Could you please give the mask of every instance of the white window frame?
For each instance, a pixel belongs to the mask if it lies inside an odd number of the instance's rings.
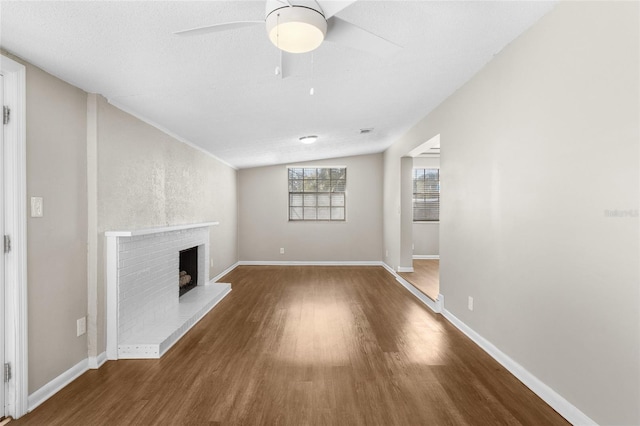
[[[440,219],[440,169],[437,167],[414,167],[412,170],[412,221],[415,223],[439,223]],[[438,219],[416,219],[415,215],[416,195],[415,189],[416,183],[416,170],[424,170],[425,172],[428,170],[437,170],[438,174],[438,209],[437,211],[438,215]],[[422,192],[418,194],[427,194],[426,192]]]
[[[338,223],[347,221],[347,188],[348,184],[347,175],[347,167],[343,165],[336,166],[330,165],[291,165],[286,167],[287,179],[287,220],[291,223],[312,223],[323,222]],[[337,206],[324,206],[329,208],[336,207],[343,209],[343,217],[340,219],[318,219],[317,214],[315,219],[291,219],[291,207],[301,207],[299,206],[291,206],[291,194],[297,191],[291,192],[290,181],[290,169],[344,169],[345,173],[345,184],[344,191],[335,192],[343,194],[344,198],[343,205]],[[317,191],[315,192],[309,192],[309,194],[320,194],[324,193],[331,194],[332,192]],[[299,194],[305,194],[302,190]],[[316,205],[311,207],[321,207]]]

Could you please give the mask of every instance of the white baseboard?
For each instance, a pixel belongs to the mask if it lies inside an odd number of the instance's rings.
[[[66,371],[43,386],[28,397],[28,412],[30,412],[36,408],[59,391],[88,370],[89,368],[88,359],[84,359]]]
[[[239,261],[236,265],[249,266],[381,266],[381,261]]]
[[[412,258],[415,259],[438,259],[441,257],[438,255],[413,255]]]
[[[381,262],[381,266],[382,266],[390,273],[395,276],[397,276],[397,274],[395,270],[385,263],[383,262]]]
[[[461,331],[494,359],[504,367],[520,381],[568,421],[574,425],[586,426],[597,425],[597,423],[587,416],[576,407],[539,379],[487,340],[456,317],[449,311],[445,308],[443,302],[442,311],[443,316],[457,328]]]
[[[214,277],[210,279],[209,283],[215,283],[220,279],[229,273],[239,265],[239,262],[237,262],[235,263]]]
[[[392,268],[388,265],[383,262],[381,264],[387,271],[393,275],[398,282],[410,292],[418,299],[429,308],[436,313],[440,313],[441,309],[440,294],[438,299],[434,301],[425,295],[414,286],[403,278]]]
[[[406,267],[398,266],[397,268],[397,272],[402,273],[412,273],[414,272],[414,268],[412,267]]]
[[[107,361],[107,357],[106,352],[104,352],[95,357],[89,357],[88,360],[88,368],[91,369],[98,369]]]

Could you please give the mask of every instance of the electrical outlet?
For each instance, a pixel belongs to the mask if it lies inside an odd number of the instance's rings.
[[[284,254],[285,253],[285,249],[284,248],[280,248],[280,254]]]
[[[86,333],[86,316],[77,320],[77,335],[78,337]]]
[[[469,296],[468,299],[468,309],[471,311],[473,311],[474,307],[474,302],[473,297]]]
[[[385,257],[388,257],[389,256],[389,252],[387,249],[385,252]]]

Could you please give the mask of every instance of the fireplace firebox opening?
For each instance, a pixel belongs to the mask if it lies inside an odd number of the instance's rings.
[[[198,246],[196,246],[179,252],[179,296],[183,295],[198,285]]]

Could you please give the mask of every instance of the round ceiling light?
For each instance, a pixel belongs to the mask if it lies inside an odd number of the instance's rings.
[[[304,136],[299,138],[299,141],[305,144],[311,144],[315,142],[318,138],[319,137],[315,135],[312,135],[308,136]]]
[[[266,18],[266,26],[268,35],[272,43],[281,50],[292,53],[303,53],[311,51],[320,46],[324,39],[327,29],[327,23],[325,17],[319,12],[312,8],[297,6],[278,8],[271,12]]]

